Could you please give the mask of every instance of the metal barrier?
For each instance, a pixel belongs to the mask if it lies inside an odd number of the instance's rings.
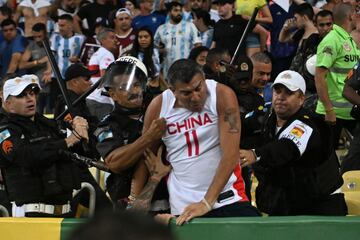
[[[0,212],[2,217],[9,217],[9,213],[7,209],[2,205],[0,205]]]
[[[93,217],[94,215],[95,209],[96,197],[96,193],[94,187],[90,184],[86,182],[82,182],[81,185],[81,189],[77,190],[73,192],[73,197],[77,195],[80,191],[84,189],[88,190],[90,196],[89,197],[89,217]]]

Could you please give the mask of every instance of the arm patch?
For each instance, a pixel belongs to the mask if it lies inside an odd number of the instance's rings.
[[[299,120],[296,120],[290,124],[279,136],[279,139],[284,138],[288,139],[294,142],[300,152],[300,155],[302,155],[306,149],[309,140],[313,131],[313,128]]]
[[[8,129],[4,129],[6,130],[2,130],[0,133],[0,144],[5,140],[11,136],[11,135]]]

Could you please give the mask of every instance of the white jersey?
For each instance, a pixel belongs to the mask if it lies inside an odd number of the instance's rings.
[[[185,207],[192,203],[198,202],[202,200],[212,182],[223,154],[221,149],[220,144],[216,95],[216,89],[217,83],[212,80],[206,80],[208,95],[202,112],[192,112],[184,108],[174,108],[175,98],[171,90],[167,90],[162,93],[162,104],[160,116],[166,118],[167,130],[162,139],[166,146],[167,152],[167,160],[171,163],[172,167],[167,184],[170,198],[171,213],[175,215],[180,215],[183,211]],[[228,181],[215,204],[213,208],[218,208],[235,202],[248,200],[245,194],[245,187],[241,175],[241,169],[239,163]]]
[[[62,37],[59,33],[53,33],[50,40],[51,42],[51,50],[55,52],[55,58],[62,76],[63,76],[64,78],[66,69],[72,64],[69,59],[69,58],[74,56],[79,57],[81,52],[81,48],[85,40],[85,36],[76,33],[72,36],[70,38],[66,38]]]
[[[100,47],[91,57],[89,61],[88,68],[88,69],[92,71],[97,70],[98,74],[92,76],[90,80],[92,83],[92,85],[96,83],[100,78],[100,71],[102,70],[106,70],[109,65],[115,61],[114,55],[108,50],[104,47]],[[101,89],[97,88],[87,97],[87,99],[96,101],[100,103],[113,104],[113,100],[109,97],[101,95],[101,92],[105,90],[102,87]]]
[[[160,43],[164,44],[166,55],[164,60],[163,71],[165,77],[169,68],[173,62],[179,59],[188,58],[190,52],[196,43],[201,43],[200,33],[199,32],[193,23],[186,21],[182,20],[181,22],[175,25],[169,22],[162,25],[158,28],[155,34],[154,38],[154,42],[157,46],[161,45]]]

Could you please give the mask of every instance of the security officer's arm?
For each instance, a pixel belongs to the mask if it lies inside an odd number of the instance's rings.
[[[312,141],[321,141],[320,138],[315,139],[316,134],[313,133],[314,129],[310,126],[303,122],[299,120],[295,120],[280,134],[279,139],[272,142],[268,143],[262,147],[256,149],[250,150],[240,150],[240,162],[242,167],[248,166],[256,162],[260,162],[263,166],[276,167],[284,165],[290,162],[299,160],[309,145],[310,137]]]
[[[176,222],[180,225],[185,222],[195,217],[203,215],[210,211],[212,207],[215,203],[220,193],[224,188],[239,161],[238,150],[240,143],[240,139],[241,125],[239,107],[235,94],[231,89],[224,85],[218,83],[217,88],[217,100],[218,122],[220,137],[220,146],[223,154],[213,179],[202,201],[197,203],[190,204],[185,208],[183,213],[179,217]]]
[[[147,129],[137,140],[132,143],[119,147],[110,152],[105,158],[105,163],[109,166],[110,170],[116,173],[120,173],[122,171],[127,169],[135,164],[143,154],[146,148],[150,147],[153,143],[158,141],[164,133],[166,129],[166,124],[165,119],[161,118],[152,120],[149,124],[149,117],[145,117],[144,128]],[[145,124],[147,127],[145,128]]]
[[[325,116],[325,121],[329,122],[330,123],[336,123],[336,115],[333,109],[333,107],[329,97],[328,91],[328,87],[326,81],[326,74],[328,73],[328,69],[323,67],[316,67],[315,80],[316,89],[321,102],[322,102],[325,108],[326,113]]]
[[[343,91],[343,96],[353,104],[358,105],[360,105],[360,96],[356,91],[360,90],[360,69],[359,64],[360,66],[360,60],[349,73],[345,81],[345,85]]]
[[[0,130],[1,140],[0,138],[1,150],[1,157],[5,162],[25,167],[39,167],[43,166],[45,167],[50,165],[60,158],[59,155],[59,150],[66,150],[70,147],[79,142],[82,137],[86,137],[85,133],[87,126],[86,122],[81,120],[77,119],[74,125],[80,136],[78,137],[72,134],[66,139],[53,139],[46,136],[40,137],[36,139],[26,139],[22,133],[21,130],[15,127],[5,127]]]

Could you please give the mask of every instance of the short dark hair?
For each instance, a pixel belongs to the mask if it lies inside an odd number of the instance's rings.
[[[211,64],[217,61],[222,60],[222,57],[225,55],[230,55],[228,51],[228,50],[221,48],[212,48],[214,49],[210,49],[207,56],[206,61],[207,64]]]
[[[197,60],[196,59],[200,54],[201,53],[205,51],[207,51],[208,53],[209,50],[210,49],[204,46],[199,46],[197,47],[196,47],[191,50],[188,58],[193,60]]]
[[[132,211],[121,211],[114,213],[108,212],[104,213],[100,213],[93,218],[90,219],[85,223],[81,225],[73,231],[68,240],[99,240],[103,239],[112,240],[138,240],[174,240],[175,238],[172,234],[171,230],[166,226],[157,222],[152,218],[150,216],[143,213]]]
[[[254,64],[254,62],[256,62],[268,64],[271,64],[272,62],[270,57],[269,54],[268,54],[264,52],[257,52],[253,54],[250,58]]]
[[[175,61],[170,67],[168,71],[167,78],[168,83],[172,86],[174,87],[178,82],[183,83],[189,83],[193,78],[196,74],[200,74],[204,75],[204,73],[201,66],[196,63],[196,61],[189,59],[180,59],[176,61]]]
[[[16,25],[15,21],[9,18],[7,19],[6,19],[2,22],[0,26],[2,27],[0,28],[4,28],[6,26],[13,25],[16,29]]]
[[[12,9],[6,6],[1,6],[0,9],[0,11],[3,16],[8,16],[6,17],[10,18],[12,14]]]
[[[57,18],[59,19],[57,20],[66,20],[70,22],[73,22],[73,17],[69,14],[63,14]]]
[[[295,11],[294,9],[294,14],[298,14],[302,16],[307,16],[309,20],[311,20],[312,22],[314,15],[314,11],[312,5],[308,3],[303,3],[301,4],[296,6]]]
[[[47,29],[46,30],[46,25],[43,23],[37,23],[33,25],[32,30],[32,31],[36,32],[40,32],[42,31],[46,33]]]
[[[209,12],[202,9],[197,9],[192,11],[192,15],[194,15],[198,18],[201,19],[203,19],[204,24],[207,26],[212,26],[214,25],[214,21],[212,19],[211,21],[211,17],[209,13]]]
[[[317,23],[318,17],[324,17],[331,16],[332,20],[334,20],[332,12],[328,10],[323,10],[319,11],[315,16],[315,20],[314,18],[315,23]]]

